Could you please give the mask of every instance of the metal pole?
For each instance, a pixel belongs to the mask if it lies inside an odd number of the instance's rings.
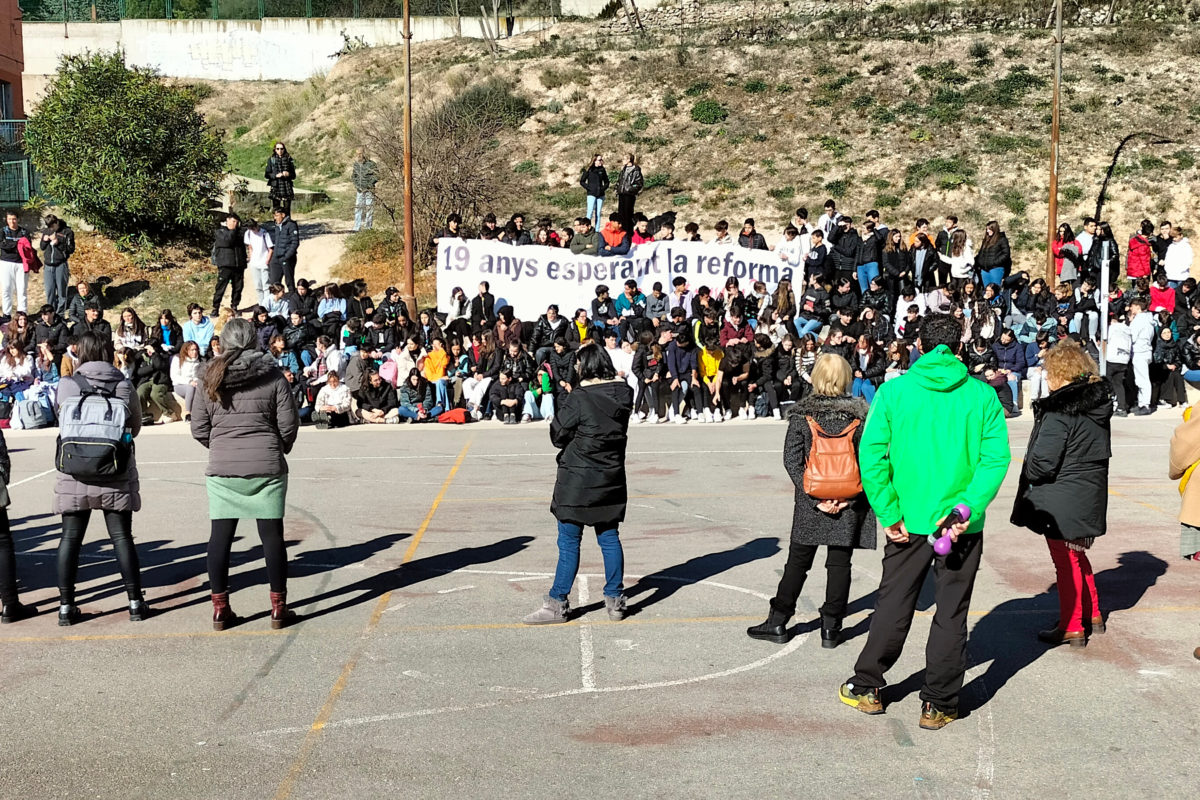
[[[68,27],[68,22],[69,16],[68,9],[67,0],[63,0],[64,32],[64,39],[69,38]]]
[[[404,254],[404,300],[409,309],[410,319],[416,319],[417,314],[415,294],[414,265],[414,228],[412,202],[413,198],[412,185],[412,90],[410,6],[409,0],[403,1],[404,26],[404,92],[403,133],[404,227],[403,232]]]
[[[1060,88],[1062,72],[1063,30],[1063,0],[1057,0],[1055,10],[1056,17],[1053,90],[1052,101],[1048,219],[1046,282],[1052,289],[1056,284],[1055,258],[1052,247],[1057,234],[1058,198],[1058,166],[1060,123]]]

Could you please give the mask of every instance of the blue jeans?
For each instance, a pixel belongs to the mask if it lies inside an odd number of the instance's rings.
[[[413,423],[418,421],[418,410],[401,406],[398,409],[399,417],[410,419]],[[424,422],[435,422],[437,417],[443,412],[442,406],[436,406],[429,410]]]
[[[803,338],[809,334],[815,334],[820,331],[823,323],[819,320],[808,320],[801,318],[796,318],[793,322],[798,334],[799,338]]]
[[[855,377],[852,383],[852,396],[864,398],[868,403],[872,402],[876,392],[876,388],[870,379]]]
[[[67,296],[69,277],[69,265],[67,261],[58,266],[45,265],[43,272],[44,287],[46,296],[46,303],[54,308],[55,312],[61,316],[66,314],[68,300]]]
[[[602,209],[604,204],[604,197],[595,197],[588,194],[586,202],[586,216],[592,223],[593,227],[599,230],[601,226]]]
[[[1004,277],[1004,271],[1002,267],[989,270],[981,270],[981,276],[982,286],[976,288],[981,290],[990,284],[995,284],[999,288],[1002,284]]]
[[[452,407],[449,394],[449,381],[446,379],[440,379],[435,382],[436,401],[438,406],[444,409],[448,409]]]
[[[1186,382],[1195,382],[1200,381],[1200,370],[1186,370],[1181,373],[1183,378]]]
[[[553,395],[550,393],[543,394],[539,401],[534,398],[533,392],[527,390],[524,395],[523,408],[523,414],[530,416],[532,420],[550,419],[554,413],[554,406]]]
[[[1178,289],[1181,285],[1183,281],[1170,281],[1169,279],[1168,284],[1169,288],[1174,289]]]
[[[373,208],[374,197],[372,191],[356,191],[354,231],[373,228],[374,213]]]
[[[866,293],[869,289],[869,284],[871,279],[880,277],[880,271],[878,262],[868,262],[857,267],[857,272],[858,280],[861,292]]]
[[[568,598],[579,568],[580,554],[583,526],[561,520],[557,522],[559,555],[554,582],[549,593],[552,598],[563,602]],[[594,526],[603,558],[606,581],[603,592],[605,597],[619,597],[623,591],[623,554],[617,523],[604,523]]]

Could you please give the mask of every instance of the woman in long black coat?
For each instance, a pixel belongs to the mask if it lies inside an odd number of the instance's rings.
[[[747,630],[748,636],[782,644],[788,641],[787,623],[795,613],[796,603],[819,546],[827,546],[826,570],[827,574],[826,600],[820,611],[822,619],[822,647],[835,648],[841,641],[841,628],[849,597],[853,549],[874,549],[876,545],[876,518],[864,494],[847,501],[830,501],[810,496],[804,489],[804,478],[813,441],[810,417],[827,435],[836,436],[857,422],[859,427],[852,434],[856,455],[868,407],[864,400],[848,396],[853,376],[849,363],[839,355],[826,354],[819,357],[812,371],[812,392],[788,413],[789,426],[784,443],[784,464],[795,485],[795,502],[789,554],[776,595],[770,602],[769,616],[765,622]]]
[[[1035,422],[1026,452],[1011,521],[1045,536],[1055,566],[1060,606],[1059,623],[1037,635],[1046,644],[1086,645],[1089,627],[1093,633],[1104,633],[1104,621],[1087,552],[1096,538],[1106,533],[1106,521],[1113,390],[1108,380],[1098,377],[1098,366],[1076,341],[1066,338],[1049,349],[1043,361],[1051,393],[1033,404]]]
[[[552,443],[559,448],[557,477],[550,510],[558,521],[559,560],[554,582],[541,608],[523,619],[526,624],[565,623],[569,610],[569,595],[578,570],[580,545],[584,526],[594,527],[603,557],[606,579],[604,595],[608,616],[615,621],[625,617],[626,600],[623,593],[623,555],[618,529],[625,516],[627,497],[625,461],[628,428],[633,398],[629,384],[619,378],[607,353],[595,344],[580,348],[575,370],[580,383],[564,396],[549,429]]]

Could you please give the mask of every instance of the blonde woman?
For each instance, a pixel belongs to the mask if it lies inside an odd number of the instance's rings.
[[[826,546],[826,598],[821,610],[823,648],[836,648],[841,642],[841,627],[848,603],[851,579],[851,560],[854,549],[874,549],[876,545],[876,519],[863,493],[850,500],[832,500],[811,496],[805,491],[804,480],[808,458],[813,445],[814,425],[829,436],[836,436],[857,425],[852,435],[856,452],[868,409],[866,401],[849,396],[853,378],[851,365],[839,354],[822,354],[812,369],[812,391],[788,413],[789,425],[784,444],[784,464],[795,485],[795,505],[788,558],[766,621],[747,630],[750,637],[783,644],[789,640],[787,624],[795,612],[797,599],[820,546]]]
[[[1039,641],[1053,645],[1085,646],[1090,633],[1104,633],[1105,625],[1087,552],[1097,537],[1105,535],[1113,391],[1108,380],[1100,377],[1097,365],[1075,340],[1067,338],[1047,350],[1043,364],[1051,394],[1033,403],[1034,423],[1025,456],[1011,522],[1045,536],[1055,568],[1060,606],[1059,620],[1053,627],[1038,634]]]

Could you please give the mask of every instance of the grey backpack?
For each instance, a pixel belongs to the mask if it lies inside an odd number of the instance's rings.
[[[80,374],[62,380],[72,380],[80,387],[81,395],[66,398],[59,407],[60,430],[56,448],[55,464],[58,471],[82,480],[111,480],[126,474],[133,451],[132,437],[127,431],[127,405],[103,387],[94,387]]]

